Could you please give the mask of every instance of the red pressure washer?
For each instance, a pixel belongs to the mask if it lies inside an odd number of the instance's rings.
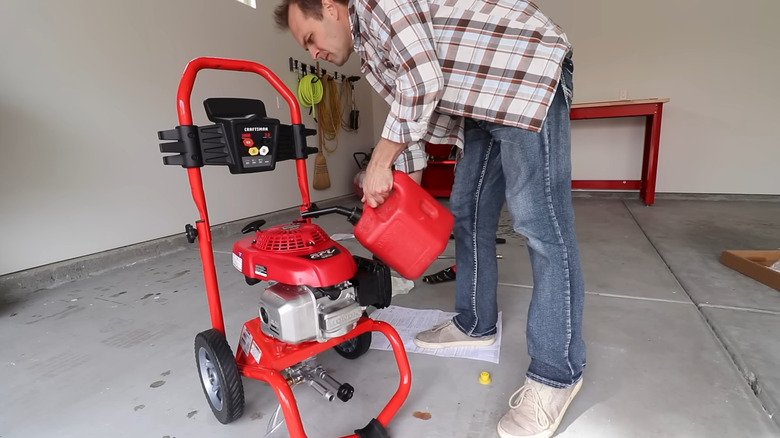
[[[370,349],[371,331],[379,331],[389,339],[400,373],[400,385],[385,407],[367,426],[344,438],[389,438],[386,428],[408,396],[411,386],[411,371],[403,343],[397,332],[388,324],[368,318],[364,309],[369,306],[380,308],[389,305],[392,293],[389,267],[380,261],[353,256],[310,219],[331,213],[346,215],[355,226],[356,237],[381,259],[402,258],[409,262],[408,270],[394,269],[414,279],[442,252],[452,227],[452,218],[437,202],[416,198],[417,185],[406,186],[405,175],[395,174],[394,192],[414,194],[388,198],[386,210],[336,207],[320,209],[310,202],[305,158],[318,150],[306,146],[306,137],[317,134],[302,124],[299,106],[294,94],[267,68],[255,62],[214,58],[196,58],[187,65],[178,88],[177,105],[180,126],[158,133],[160,147],[165,165],[179,165],[187,169],[192,194],[201,217],[194,226],[185,226],[188,242],[198,241],[202,260],[212,326],[195,337],[196,362],[204,392],[215,417],[225,425],[242,416],[244,403],[242,376],[268,382],[277,394],[291,438],[306,438],[305,432],[291,387],[305,382],[330,401],[337,397],[346,403],[355,389],[334,379],[315,360],[316,355],[331,348],[347,359],[355,359]],[[235,356],[227,342],[214,259],[211,233],[200,168],[206,165],[226,165],[233,175],[274,170],[276,162],[294,158],[302,200],[300,220],[262,230],[263,220],[250,223],[241,232],[254,234],[235,243],[232,262],[251,286],[265,280],[270,285],[260,293],[259,317],[244,323]],[[203,103],[212,126],[193,126],[190,100],[195,77],[201,69],[242,71],[260,74],[285,98],[290,108],[291,126],[266,116],[264,104],[257,99],[209,98]],[[405,232],[414,232],[418,226],[439,234],[434,240],[397,238]],[[372,241],[377,248],[399,239],[415,246],[401,251],[377,251],[365,242]],[[398,220],[392,214],[418,206],[411,221]],[[420,217],[427,217],[438,226],[418,223]],[[394,232],[386,233],[386,221],[394,223]],[[411,197],[410,205],[398,204]]]

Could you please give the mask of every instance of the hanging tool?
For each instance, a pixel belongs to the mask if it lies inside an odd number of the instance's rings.
[[[326,159],[323,151],[324,147],[322,115],[322,111],[320,111],[320,117],[316,117],[317,122],[318,142],[318,147],[319,151],[315,159],[312,187],[317,190],[324,190],[330,187],[331,185]],[[317,104],[321,106],[322,96],[320,96],[320,100]],[[319,72],[319,62],[316,66],[318,74]],[[322,81],[319,81],[321,87]]]
[[[344,111],[344,114],[349,114],[347,121],[342,120],[342,127],[348,131],[356,131],[359,127],[359,111],[356,104],[354,93],[354,82],[358,81],[361,78],[358,76],[351,76],[342,78],[341,95],[341,99],[343,107],[349,106],[349,111]]]

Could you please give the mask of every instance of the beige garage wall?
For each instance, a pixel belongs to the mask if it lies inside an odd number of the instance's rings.
[[[261,0],[257,11],[232,0],[143,0],[121,1],[75,0],[56,2],[37,0],[3,0],[0,4],[0,232],[0,275],[178,233],[198,218],[184,168],[163,166],[156,132],[178,125],[175,100],[178,83],[187,62],[199,55],[247,59],[266,64],[295,91],[297,80],[287,67],[291,55],[303,60],[308,56],[290,36],[275,29],[271,13],[275,1]],[[299,205],[300,199],[292,162],[279,163],[278,172],[233,176],[224,168],[204,168],[203,174],[213,225]],[[208,124],[201,103],[204,98],[221,96],[254,97],[265,100],[270,115],[289,123],[289,110],[276,108],[276,94],[262,78],[251,74],[204,71],[196,82],[192,102],[195,123]],[[342,134],[338,151],[327,159],[333,187],[312,193],[315,200],[349,194],[356,169],[351,152],[371,148],[371,125],[354,134]],[[367,83],[358,81],[356,93],[364,122],[371,119],[371,108]],[[340,71],[355,75],[360,69],[355,58]],[[311,116],[304,114],[304,122],[311,127],[316,126]]]

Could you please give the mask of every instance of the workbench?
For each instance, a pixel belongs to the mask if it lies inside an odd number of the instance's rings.
[[[646,117],[642,171],[639,180],[572,180],[572,188],[586,190],[638,190],[641,198],[647,205],[654,205],[663,108],[664,103],[670,102],[667,97],[641,100],[627,100],[581,103],[572,104],[571,120],[579,120],[630,117]],[[447,146],[427,144],[427,151],[429,155],[428,167],[423,173],[422,186],[435,197],[449,197],[454,177],[455,161],[448,158],[451,147]]]
[[[627,117],[646,117],[642,171],[639,180],[572,180],[572,189],[595,190],[639,190],[640,196],[647,206],[654,204],[655,198],[656,180],[662,121],[663,105],[668,102],[669,98],[653,98],[655,99],[609,101],[601,102],[577,103],[572,105],[571,114],[571,120],[597,119]]]

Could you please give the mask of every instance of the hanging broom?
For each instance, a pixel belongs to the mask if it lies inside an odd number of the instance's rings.
[[[322,126],[321,122],[322,112],[318,109],[319,116],[317,119],[318,143],[318,153],[315,159],[315,162],[313,178],[313,188],[317,190],[323,190],[329,188],[331,185],[325,156],[323,152],[323,141]]]

